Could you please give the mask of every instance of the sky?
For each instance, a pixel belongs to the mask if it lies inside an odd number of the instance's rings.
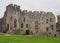
[[[13,4],[15,4],[20,5],[20,6],[22,10],[35,11],[42,11],[49,12],[53,12],[53,13],[55,16],[60,15],[60,0],[0,0],[0,18],[3,17],[4,13],[5,9],[6,11],[6,6],[12,3]]]

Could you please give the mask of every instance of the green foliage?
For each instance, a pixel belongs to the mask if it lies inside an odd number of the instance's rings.
[[[29,36],[17,35],[12,35],[8,36],[4,35],[0,35],[0,43],[60,43],[60,38],[51,37],[47,37],[35,36]]]

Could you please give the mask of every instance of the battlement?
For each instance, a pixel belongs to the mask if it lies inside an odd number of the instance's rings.
[[[29,14],[33,13],[31,12],[33,11],[28,11]]]
[[[40,11],[40,14],[46,14],[46,12],[44,11]]]
[[[51,12],[47,12],[47,14],[54,14]]]
[[[17,6],[18,5],[14,4],[14,8],[17,8]]]
[[[33,11],[33,14],[39,14],[41,12],[37,11]]]
[[[17,7],[19,11],[20,7],[20,6],[18,5]]]
[[[22,12],[26,14],[28,13],[29,14],[45,14],[43,15],[48,14],[54,15],[52,14],[54,13],[50,12],[40,11],[31,11],[23,10]],[[20,6],[15,4],[10,4],[5,8],[10,11],[10,10],[13,11],[11,10],[16,11],[21,11],[20,8]]]
[[[28,11],[26,10],[21,11],[24,13],[28,13]]]
[[[13,6],[13,4],[8,4],[10,5],[6,6],[6,10],[8,10],[12,8]]]
[[[11,7],[9,6],[13,6],[13,4],[9,4],[8,6]]]
[[[50,15],[55,17],[53,13],[51,12],[47,12],[47,15]]]
[[[20,6],[15,4],[14,5],[12,4],[8,4],[10,5],[6,6],[6,10],[12,10],[10,9],[15,10],[20,10]]]

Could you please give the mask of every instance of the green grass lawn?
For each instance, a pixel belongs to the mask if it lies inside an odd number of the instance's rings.
[[[4,35],[0,35],[0,43],[60,43],[60,38],[56,38],[52,37],[48,38],[50,37],[46,37],[34,36],[29,36],[17,35],[6,36]]]

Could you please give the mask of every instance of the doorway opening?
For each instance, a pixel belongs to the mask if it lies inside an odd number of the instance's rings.
[[[24,34],[29,35],[29,30],[26,30],[26,33]]]
[[[54,34],[54,38],[55,37],[58,35]]]

